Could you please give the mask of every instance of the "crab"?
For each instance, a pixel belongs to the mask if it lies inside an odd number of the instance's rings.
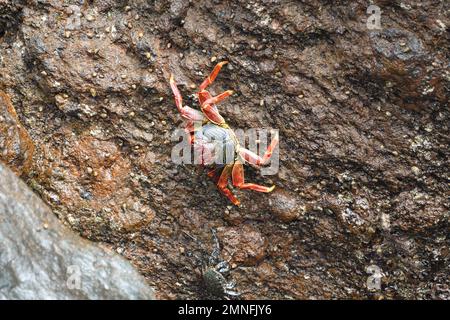
[[[241,146],[234,132],[220,114],[216,105],[234,93],[228,90],[214,97],[205,89],[213,83],[223,66],[229,62],[223,61],[217,64],[209,76],[202,82],[196,95],[200,104],[200,110],[183,105],[182,97],[172,74],[170,78],[170,85],[174,95],[176,106],[182,117],[187,121],[185,130],[189,138],[189,142],[200,160],[202,165],[211,167],[208,175],[216,184],[220,192],[226,196],[234,205],[239,206],[240,202],[229,188],[228,183],[231,177],[232,185],[237,188],[253,190],[259,192],[268,193],[274,190],[275,186],[269,187],[245,182],[243,165],[247,163],[255,167],[260,168],[268,163],[279,140],[277,134],[272,140],[262,157],[251,151]]]
[[[214,242],[214,248],[210,256],[209,255],[208,263],[202,267],[201,273],[202,277],[202,281],[207,293],[215,297],[230,297],[228,296],[236,297],[241,294],[233,290],[237,284],[233,281],[227,281],[225,277],[229,273],[230,269],[229,265],[227,261],[223,261],[219,259],[220,253],[220,244],[214,229],[212,231]]]

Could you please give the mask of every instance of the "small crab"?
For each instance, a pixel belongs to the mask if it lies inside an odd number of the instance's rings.
[[[203,284],[208,294],[215,297],[221,297],[233,296],[235,297],[241,294],[233,290],[237,284],[233,281],[227,281],[225,277],[229,272],[230,270],[228,262],[219,260],[220,250],[220,244],[214,229],[212,231],[214,242],[214,249],[209,258],[207,264],[203,266],[201,271],[202,279]]]
[[[189,137],[189,142],[194,146],[194,153],[198,154],[202,165],[207,166],[211,166],[208,176],[216,183],[219,190],[235,205],[239,206],[240,202],[233,194],[228,187],[228,182],[231,177],[233,186],[242,189],[248,189],[260,192],[270,193],[276,186],[268,187],[252,183],[246,183],[244,179],[244,171],[243,164],[248,163],[256,167],[260,167],[268,163],[274,150],[278,144],[278,135],[273,138],[265,153],[262,157],[247,149],[239,145],[239,142],[234,132],[219,113],[216,104],[233,94],[232,90],[228,90],[214,97],[205,89],[215,80],[221,68],[228,62],[224,61],[217,64],[210,75],[204,80],[196,94],[200,104],[200,111],[187,106],[183,106],[182,98],[172,74],[170,78],[171,88],[175,97],[175,103],[182,117],[188,121],[185,130]]]

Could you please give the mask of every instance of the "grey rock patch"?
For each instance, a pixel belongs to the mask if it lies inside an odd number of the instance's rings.
[[[46,205],[21,181],[8,169],[0,164],[0,299],[154,299],[154,292],[152,288],[145,284],[145,279],[134,269],[130,263],[110,250],[101,247],[81,238],[62,225]]]

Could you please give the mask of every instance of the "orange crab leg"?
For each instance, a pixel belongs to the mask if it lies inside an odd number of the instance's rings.
[[[221,61],[223,62],[218,63],[215,67],[211,73],[203,82],[200,86],[199,88],[201,92],[202,91],[205,90],[215,79],[220,71],[223,65],[227,64],[229,62],[225,61]]]
[[[207,91],[204,91],[199,94],[199,100],[204,102],[201,102],[201,109],[208,119],[214,123],[219,124],[224,124],[225,122],[224,118],[220,114],[215,104],[223,100],[227,97],[233,94],[233,90],[228,90],[212,98]]]
[[[181,114],[183,118],[190,120],[197,121],[203,121],[205,118],[203,114],[199,111],[194,109],[187,106],[183,106],[182,103],[182,97],[178,89],[172,74],[170,80],[170,85],[174,95],[177,108]]]
[[[268,163],[273,153],[279,142],[279,139],[277,135],[276,137],[274,137],[267,149],[263,157],[261,157],[253,152],[245,148],[240,147],[240,154],[245,160],[246,161],[254,165],[258,166],[262,166]]]
[[[217,109],[213,105],[209,104],[205,105],[202,105],[202,110],[203,112],[210,121],[216,124],[225,124],[225,120],[224,119],[219,113]]]
[[[232,167],[232,165],[226,165],[223,170],[218,180],[217,186],[220,191],[226,196],[227,196],[230,201],[235,205],[238,206],[240,205],[240,201],[236,198],[228,188],[228,180],[230,176]]]
[[[220,102],[226,98],[227,97],[233,94],[233,92],[232,90],[228,90],[214,97],[212,97],[203,102],[202,105],[212,104],[216,104]]]
[[[266,193],[270,192],[274,190],[275,186],[270,187],[262,186],[257,184],[249,183],[245,183],[244,177],[244,173],[243,164],[239,162],[235,162],[235,163],[232,170],[232,177],[233,185],[241,189],[248,189],[253,190],[258,192],[262,192]]]
[[[215,168],[211,170],[207,172],[207,174],[209,178],[211,178],[217,185],[219,177],[217,172],[219,168]]]

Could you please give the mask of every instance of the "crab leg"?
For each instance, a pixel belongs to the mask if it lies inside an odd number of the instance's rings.
[[[242,294],[235,291],[232,291],[227,289],[226,291],[225,289],[225,293],[231,296],[239,296]]]
[[[202,111],[210,121],[216,124],[220,125],[225,123],[224,118],[220,114],[215,104],[223,100],[227,97],[231,95],[234,91],[229,90],[215,97],[211,97],[211,95],[206,91],[200,92],[198,93]]]
[[[228,90],[214,97],[212,97],[203,102],[202,105],[203,106],[210,104],[210,105],[219,103],[227,97],[233,94],[233,92],[232,90]]]
[[[231,202],[237,206],[239,206],[240,202],[232,193],[227,187],[229,178],[231,173],[232,165],[226,165],[224,168],[220,177],[217,184],[218,189],[226,196],[228,197]]]
[[[219,114],[218,110],[214,106],[210,104],[205,104],[207,105],[202,105],[202,110],[203,112],[210,121],[216,124],[222,125],[220,124],[225,124],[225,121],[223,117]]]
[[[220,252],[220,243],[215,230],[213,228],[211,229],[212,233],[214,242],[214,248],[209,258],[209,264],[212,265],[216,263],[219,258]]]
[[[204,112],[208,119],[217,124],[223,124],[226,122],[225,121],[218,111],[217,106],[216,108],[215,104],[223,100],[227,97],[233,94],[233,91],[229,90],[225,91],[225,92],[214,97],[211,97],[206,100],[201,104],[201,108],[203,112]]]
[[[229,265],[227,261],[223,261],[219,263],[218,263],[215,267],[218,272],[222,273],[226,273],[230,271],[230,269]]]
[[[170,80],[171,89],[172,89],[174,95],[177,108],[181,114],[183,118],[194,121],[203,121],[205,118],[203,114],[199,111],[194,109],[187,106],[183,106],[182,103],[182,97],[176,85],[173,75],[171,75]]]
[[[207,174],[209,178],[210,178],[217,184],[220,177],[219,172],[217,172],[224,168],[222,167],[217,167],[209,171],[208,172]]]
[[[263,157],[261,157],[253,152],[245,148],[240,147],[240,154],[245,160],[246,161],[254,165],[258,166],[262,166],[268,163],[274,151],[278,144],[279,140],[278,136],[277,136],[275,137],[274,137],[267,149]]]
[[[214,81],[221,69],[223,65],[224,65],[228,63],[227,61],[223,61],[219,63],[215,66],[215,67],[211,73],[203,82],[199,87],[200,91],[203,91],[207,87]]]
[[[232,170],[232,177],[233,185],[241,189],[248,189],[260,192],[264,192],[267,193],[272,191],[276,187],[274,186],[270,187],[262,186],[257,184],[249,183],[245,183],[244,177],[244,173],[243,164],[239,162],[235,162],[235,163]]]

